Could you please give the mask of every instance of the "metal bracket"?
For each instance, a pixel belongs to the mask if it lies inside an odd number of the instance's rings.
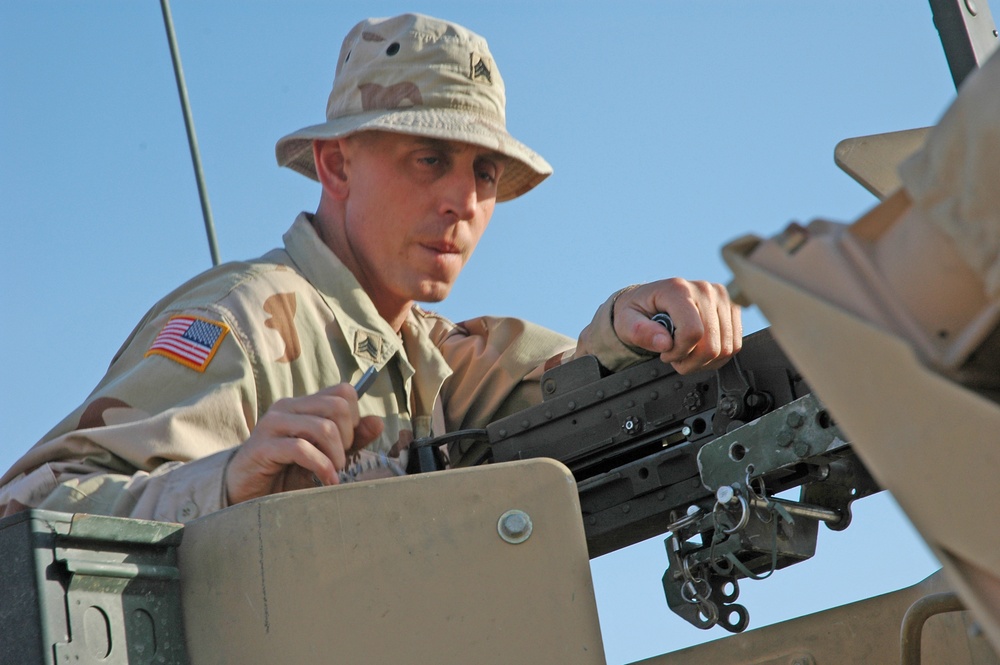
[[[990,9],[988,0],[929,0],[933,15],[934,24],[937,28],[956,89],[960,86],[964,79],[990,56],[998,46],[998,33]]]

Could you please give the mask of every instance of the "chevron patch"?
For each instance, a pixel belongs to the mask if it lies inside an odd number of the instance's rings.
[[[354,356],[367,358],[373,362],[378,362],[382,351],[383,341],[381,337],[362,330],[358,330],[355,335],[354,346]]]
[[[492,83],[491,61],[487,58],[473,51],[470,55],[470,72],[469,76],[473,81],[477,80],[484,80],[489,83]]]

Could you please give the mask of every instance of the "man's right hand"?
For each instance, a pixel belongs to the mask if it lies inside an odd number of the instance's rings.
[[[376,416],[360,417],[357,394],[351,384],[343,383],[323,389],[311,395],[276,401],[258,422],[251,435],[237,450],[229,461],[226,473],[226,491],[230,505],[274,493],[315,486],[315,477],[325,485],[338,484],[338,472],[346,467],[348,451],[355,447],[361,448],[377,438],[383,429],[383,420]]]

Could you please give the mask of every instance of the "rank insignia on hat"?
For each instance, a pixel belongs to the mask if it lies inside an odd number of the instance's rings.
[[[226,324],[188,315],[177,315],[170,318],[154,340],[145,356],[161,355],[203,373],[220,346],[229,329]]]
[[[473,51],[470,55],[470,77],[472,80],[483,79],[488,83],[492,83],[491,65],[488,59]]]
[[[355,335],[354,352],[355,356],[365,357],[374,362],[378,362],[381,353],[382,341],[381,337],[372,334],[362,330],[358,330]]]

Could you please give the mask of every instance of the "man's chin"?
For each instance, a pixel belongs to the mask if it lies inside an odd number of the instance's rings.
[[[451,284],[437,283],[426,285],[422,288],[419,296],[413,300],[423,303],[437,303],[442,301],[450,294],[451,288]]]
[[[436,295],[418,298],[414,301],[419,303],[432,304],[441,302],[446,299],[447,293],[443,295]]]

